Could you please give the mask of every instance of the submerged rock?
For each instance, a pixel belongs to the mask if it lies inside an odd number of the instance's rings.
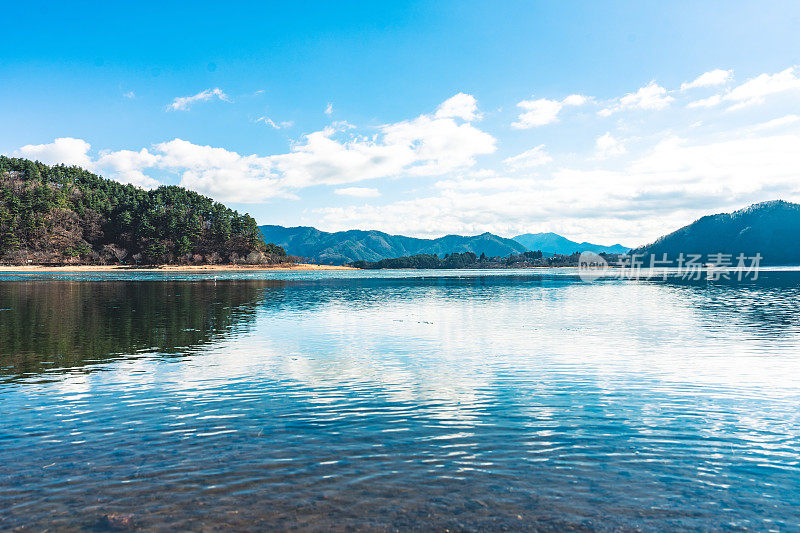
[[[119,530],[130,530],[135,528],[135,520],[133,514],[114,513],[110,513],[103,516],[100,520],[99,526],[104,529]]]

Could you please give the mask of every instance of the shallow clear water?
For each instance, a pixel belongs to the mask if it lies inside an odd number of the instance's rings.
[[[790,530],[800,528],[800,271],[765,272],[756,283],[606,280],[584,283],[569,270],[529,272],[335,272],[203,275],[119,274],[59,276],[0,275],[0,529],[100,529],[113,526],[160,530],[193,529],[442,529]]]

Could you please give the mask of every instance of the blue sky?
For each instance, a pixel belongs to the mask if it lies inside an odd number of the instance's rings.
[[[775,198],[800,201],[800,38],[800,4],[794,2],[462,2],[312,3],[5,3],[6,26],[0,48],[0,153],[83,165],[108,177],[147,186],[182,184],[254,215],[260,223],[312,225],[331,230],[356,227],[425,236],[490,231],[508,236],[526,232],[555,231],[575,239],[638,245],[701,216]]]

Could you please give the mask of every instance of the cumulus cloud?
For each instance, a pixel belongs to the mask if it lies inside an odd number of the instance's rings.
[[[152,150],[104,152],[95,160],[89,156],[90,144],[80,139],[63,138],[46,145],[27,145],[18,150],[18,154],[51,163],[65,162],[108,173],[113,179],[153,187],[158,181],[143,174],[142,170],[148,168],[179,173],[181,185],[224,201],[257,202],[276,197],[293,197],[293,190],[316,185],[338,185],[378,178],[394,178],[402,176],[436,176],[474,166],[477,156],[496,151],[496,139],[465,120],[476,116],[475,107],[469,105],[469,95],[459,94],[442,104],[434,114],[424,114],[413,119],[379,126],[372,136],[354,135],[350,124],[343,123],[306,135],[286,153],[269,155],[243,155],[225,148],[199,145],[183,139],[175,139],[153,145]]]
[[[514,156],[504,159],[503,162],[510,170],[520,170],[545,165],[552,162],[553,158],[545,151],[545,145],[541,144],[533,148]]]
[[[610,132],[606,132],[605,134],[596,139],[596,144],[597,154],[599,158],[607,158],[623,154],[627,151],[622,141],[613,137]]]
[[[681,86],[682,91],[695,88],[714,86],[718,85],[722,85],[730,81],[733,77],[733,70],[716,69],[702,74],[692,81],[683,83]]]
[[[599,115],[605,117],[609,116],[614,113],[625,110],[660,110],[666,108],[675,98],[670,96],[665,88],[658,85],[654,80],[634,93],[629,93],[620,98],[610,106],[599,111]]]
[[[467,123],[459,123],[451,118],[438,118],[428,115],[423,115],[415,119],[381,126],[376,136],[370,138],[358,137],[342,140],[335,139],[337,131],[331,128],[305,135],[305,143],[295,145],[289,153],[269,157],[275,168],[282,175],[286,185],[295,188],[321,184],[333,185],[377,178],[395,177],[402,174],[419,176],[440,174],[475,164],[475,156],[494,152],[496,141],[492,136]]]
[[[480,118],[477,109],[477,102],[474,96],[463,93],[459,93],[443,102],[438,108],[435,114],[435,118],[459,118],[466,121],[472,121]]]
[[[129,150],[109,151],[103,151],[98,159],[93,165],[95,170],[104,175],[112,176],[118,181],[131,184],[149,189],[157,187],[160,183],[155,179],[144,174],[143,170],[158,165],[159,157],[145,149],[138,152]]]
[[[558,115],[565,106],[579,106],[584,104],[588,101],[587,97],[577,94],[573,94],[568,96],[561,100],[552,100],[544,98],[524,100],[520,102],[516,105],[524,111],[519,114],[516,122],[512,123],[512,127],[519,129],[528,129],[553,123],[558,121]]]
[[[177,97],[167,106],[167,111],[183,111],[188,110],[196,103],[208,101],[217,98],[222,101],[230,102],[230,101],[226,94],[219,88],[214,88],[212,89],[207,89],[201,92],[191,96]]]
[[[139,152],[124,150],[114,152],[110,151],[103,151],[97,159],[93,159],[89,154],[92,145],[85,140],[67,137],[55,139],[52,143],[24,146],[14,152],[15,156],[36,160],[51,165],[61,164],[70,165],[76,165],[88,170],[106,175],[123,183],[129,183],[147,188],[155,187],[159,184],[156,180],[145,175],[141,170],[157,165],[158,157],[144,149]]]
[[[160,155],[159,163],[161,167],[181,173],[180,185],[225,201],[244,202],[256,202],[279,196],[289,196],[283,189],[268,157],[262,157],[255,155],[243,155],[223,148],[199,145],[180,139],[175,139],[171,141],[157,144],[154,148]]]
[[[349,187],[345,188],[334,189],[334,193],[338,195],[356,197],[363,198],[380,197],[380,192],[376,188],[354,187]]]
[[[583,105],[588,101],[588,97],[578,94],[573,94],[566,97],[562,100],[562,104],[566,106],[579,106]]]
[[[450,99],[440,106],[436,113],[378,127],[375,134],[368,137],[351,134],[349,126],[330,127],[306,135],[286,153],[263,156],[243,156],[235,152],[208,146],[200,146],[178,139],[157,145],[155,150],[161,154],[160,166],[181,171],[181,184],[223,200],[243,202],[257,202],[272,197],[289,195],[293,190],[316,185],[339,185],[372,179],[406,176],[435,176],[474,166],[477,156],[496,151],[496,139],[464,120],[474,115],[474,110],[462,104],[468,100],[456,94],[457,100]]]
[[[441,118],[424,115],[413,120],[390,124],[382,128],[383,143],[396,149],[400,148],[413,154],[413,161],[408,170],[414,175],[436,175],[460,168],[475,165],[475,156],[493,153],[496,148],[496,138],[468,123],[459,123],[451,118]]]
[[[33,145],[25,145],[14,152],[15,156],[39,161],[46,164],[53,165],[57,164],[74,165],[80,166],[86,168],[92,168],[93,163],[88,153],[91,148],[91,144],[84,140],[70,137],[56,138],[52,143]]]

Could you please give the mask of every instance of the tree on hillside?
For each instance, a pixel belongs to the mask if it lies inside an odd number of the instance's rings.
[[[266,263],[287,260],[286,252],[278,246],[265,244],[254,219],[190,190],[175,186],[164,186],[149,191],[100,177],[79,167],[60,165],[50,166],[28,160],[0,156],[0,261],[45,261],[118,262],[127,259],[150,263],[166,263],[202,260],[259,257]]]

